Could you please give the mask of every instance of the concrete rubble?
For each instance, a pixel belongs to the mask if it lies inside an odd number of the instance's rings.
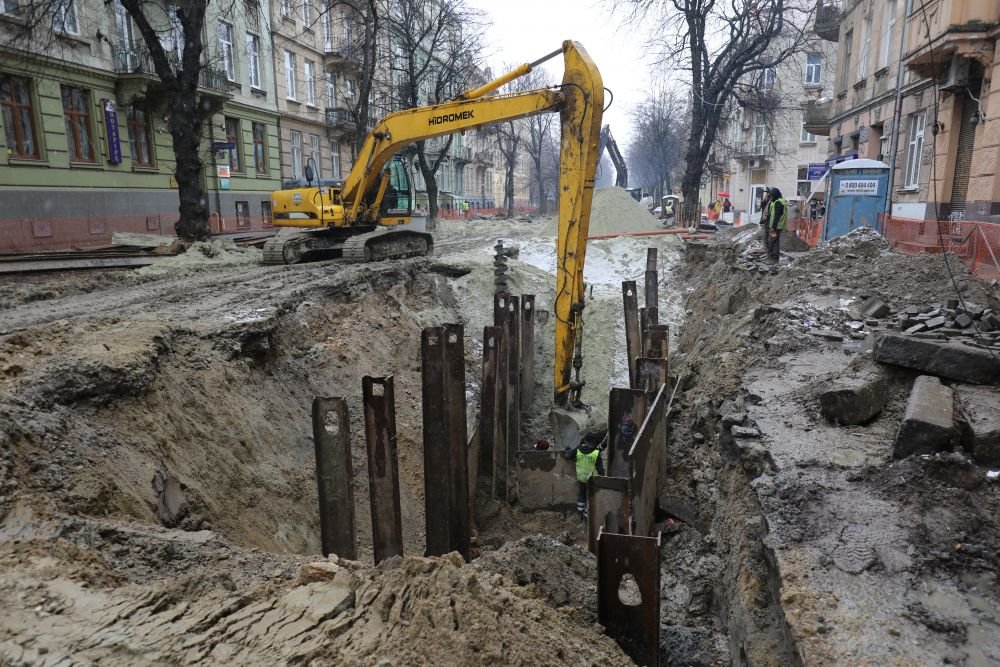
[[[897,459],[916,454],[931,454],[953,448],[958,439],[958,430],[954,421],[954,390],[942,384],[938,378],[930,376],[919,376],[915,381],[907,403],[905,412],[896,436],[893,454]]]

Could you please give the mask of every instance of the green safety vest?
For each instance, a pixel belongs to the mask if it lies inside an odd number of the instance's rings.
[[[785,230],[787,225],[788,203],[784,196],[771,202],[769,210],[770,210],[769,219],[769,228],[779,230]],[[775,203],[781,202],[783,209],[782,216],[775,226]]]
[[[586,483],[595,471],[598,458],[600,454],[599,448],[588,454],[577,449],[576,460],[576,475],[579,482]]]

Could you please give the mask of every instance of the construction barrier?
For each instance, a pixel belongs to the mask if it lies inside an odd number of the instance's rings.
[[[879,219],[879,230],[896,252],[911,255],[922,253],[950,253],[961,259],[973,274],[984,280],[1000,280],[1000,224],[975,221],[944,221],[908,219],[882,215]]]
[[[815,247],[822,241],[823,233],[823,219],[794,218],[788,220],[787,229],[789,232],[793,233],[810,247]]]

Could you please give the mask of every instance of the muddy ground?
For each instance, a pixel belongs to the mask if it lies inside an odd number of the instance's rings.
[[[596,567],[577,517],[480,501],[476,519],[480,557],[467,566],[451,558],[423,559],[423,486],[419,351],[421,328],[456,320],[465,323],[470,423],[476,418],[482,329],[491,320],[492,246],[498,237],[521,244],[511,291],[537,294],[539,310],[552,309],[554,260],[550,221],[476,222],[443,225],[435,257],[348,267],[336,261],[287,267],[260,267],[251,254],[221,262],[179,262],[156,271],[71,274],[0,282],[0,607],[0,664],[192,664],[629,664],[596,622]],[[589,246],[585,397],[600,422],[609,386],[625,385],[624,334],[620,324],[622,280],[641,278],[648,244],[661,248],[661,319],[672,324],[672,369],[682,382],[671,431],[662,510],[661,665],[986,665],[1000,662],[997,604],[998,484],[986,482],[984,469],[964,458],[892,460],[891,445],[915,373],[893,369],[886,409],[864,427],[828,424],[818,413],[816,387],[870,352],[871,334],[835,342],[806,333],[811,326],[843,326],[852,302],[874,292],[895,306],[947,301],[955,292],[938,256],[895,256],[867,237],[788,257],[774,270],[746,258],[747,237],[725,235],[687,248],[664,237],[595,241]],[[321,563],[309,404],[316,395],[348,397],[350,415],[360,560]],[[405,557],[372,568],[360,388],[365,374],[395,376]],[[552,318],[536,333],[536,403],[525,417],[523,441],[544,435],[551,384]],[[994,304],[995,290],[958,270],[957,282],[967,300]],[[162,507],[153,488],[164,483],[183,495]],[[736,419],[759,435],[740,445],[732,435]]]
[[[535,558],[530,549],[465,567],[451,559],[424,559],[423,475],[419,345],[422,327],[452,322],[465,323],[470,421],[476,420],[482,328],[492,317],[493,245],[497,238],[522,243],[524,261],[512,261],[512,291],[537,294],[539,309],[550,310],[554,295],[552,223],[541,220],[444,225],[434,257],[351,266],[335,260],[289,267],[260,267],[255,252],[213,247],[196,256],[173,258],[142,271],[77,273],[5,280],[0,289],[0,603],[6,613],[0,628],[0,664],[55,664],[63,660],[117,664],[207,663],[410,664],[622,664],[629,661],[597,625],[592,602],[581,601],[580,591],[594,592],[593,559],[577,545],[586,542],[581,520],[555,512],[526,513],[490,502],[479,514],[480,552],[488,555],[523,536],[553,535],[545,556],[559,588],[574,595],[552,598],[532,580],[511,576],[510,562]],[[322,582],[299,570],[320,557],[310,409],[313,396],[347,396],[350,413],[360,562],[342,564]],[[407,558],[371,568],[371,534],[360,390],[362,375],[395,376],[403,538]],[[615,371],[608,349],[623,333],[609,326],[614,282],[642,275],[646,244],[623,239],[601,242],[592,249],[595,295],[589,302],[594,402]],[[544,435],[551,387],[552,317],[538,332],[538,413],[525,417],[525,443]],[[165,487],[173,492],[166,502],[155,491]],[[585,564],[563,572],[568,558]]]

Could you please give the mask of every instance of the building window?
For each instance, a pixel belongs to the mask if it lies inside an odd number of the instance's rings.
[[[767,68],[761,71],[761,89],[765,91],[769,91],[773,89],[775,81],[775,70],[772,68]]]
[[[808,178],[808,166],[799,166],[797,170],[797,183],[796,192],[797,196],[803,199],[807,198],[811,191],[812,183]]]
[[[240,150],[241,146],[240,135],[240,122],[237,118],[225,117],[226,142],[235,145],[228,150],[229,165],[232,172],[242,172],[240,156],[241,158]]]
[[[288,51],[284,51],[286,90],[286,95],[289,100],[296,100],[295,60],[295,55]]]
[[[35,159],[39,158],[29,80],[24,78],[0,74],[0,110],[5,133],[7,150],[10,157],[26,159]]]
[[[810,53],[807,56],[806,70],[804,83],[808,85],[820,85],[822,76],[822,58],[821,54]]]
[[[237,225],[237,229],[247,229],[251,227],[250,216],[250,209],[248,201],[236,201],[235,206]]]
[[[861,50],[859,56],[857,71],[857,80],[861,81],[865,79],[867,75],[867,70],[871,43],[872,21],[870,16],[864,20],[863,40],[860,46]]]
[[[887,0],[881,43],[879,62],[879,68],[888,66],[892,47],[893,36],[896,19],[896,0]]]
[[[134,166],[143,167],[154,167],[152,134],[149,115],[143,106],[136,104],[131,104],[126,107],[126,112],[129,143]]]
[[[302,15],[304,23],[307,28],[311,27],[312,19],[312,9],[311,5],[310,0],[303,0],[302,5]]]
[[[302,136],[300,131],[290,131],[291,145],[291,156],[292,178],[300,180],[303,176],[303,168]]]
[[[910,116],[904,187],[909,188],[915,188],[919,186],[919,177],[923,148],[924,128],[926,121],[926,112],[920,112]]]
[[[883,162],[888,162],[890,146],[890,136],[883,135],[880,139],[880,154],[878,159]]]
[[[65,127],[70,158],[74,162],[95,162],[95,153],[92,138],[89,110],[89,94],[85,89],[69,86],[62,86],[62,93]]]
[[[322,18],[323,22],[323,35],[325,50],[329,52],[333,50],[332,29],[332,7],[330,6],[330,2],[327,2]]]
[[[183,27],[178,14],[178,7],[169,3],[167,6],[168,30],[164,33],[160,33],[161,44],[166,52],[173,55],[179,63],[183,56],[184,44]]]
[[[266,200],[261,200],[262,227],[268,228],[273,226],[272,210],[270,201]]]
[[[256,174],[267,174],[266,147],[266,128],[265,124],[253,122],[252,127],[254,150],[254,161]]]
[[[336,89],[334,74],[326,71],[325,76],[327,104],[327,108],[335,108]]]
[[[816,135],[808,132],[805,126],[804,120],[803,122],[800,134],[800,143],[816,143],[817,139]]]
[[[307,104],[314,106],[316,105],[315,83],[314,74],[314,63],[308,60],[304,62],[304,72],[306,87],[306,98]]]
[[[849,81],[849,73],[851,69],[853,40],[853,30],[847,32],[845,36],[844,55],[844,67],[841,73],[841,83],[840,87],[843,91],[847,89]]]
[[[310,140],[310,157],[316,171],[315,175],[317,179],[322,178],[322,165],[320,141],[320,137],[312,133],[309,138]]]
[[[232,26],[224,22],[220,22],[218,30],[219,44],[219,48],[222,60],[222,65],[228,81],[236,81],[236,72],[233,45],[233,31]]]
[[[0,0],[0,13],[15,16],[19,15],[19,0]]]
[[[53,29],[76,35],[80,34],[76,7],[76,0],[57,0],[54,6],[53,13]]]
[[[342,178],[341,171],[341,161],[340,144],[339,140],[332,140],[330,144],[331,154],[331,178],[335,180],[339,180]]]
[[[281,0],[281,16],[287,18],[291,18],[292,14],[292,4],[291,0]]]
[[[246,38],[246,44],[248,63],[248,71],[249,83],[252,88],[261,89],[260,70],[260,58],[259,37],[251,33],[247,33]]]

